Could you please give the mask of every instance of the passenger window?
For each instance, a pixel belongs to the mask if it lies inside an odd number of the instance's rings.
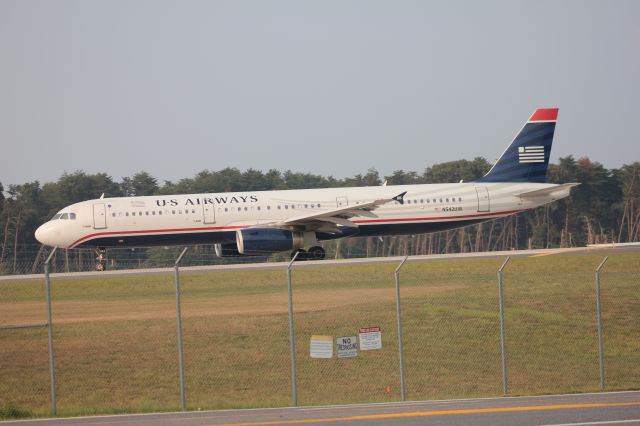
[[[176,211],[174,210],[172,210],[172,214],[175,215],[176,213]]]
[[[317,204],[317,207],[319,208],[322,206],[319,204]]]
[[[129,216],[129,212],[125,212],[125,216],[129,217],[127,216]]]
[[[279,209],[281,209],[281,206],[279,205],[276,207]]]
[[[158,215],[162,215],[162,211],[158,211]]]
[[[269,204],[267,207],[267,210],[270,210],[271,208]]]
[[[145,211],[145,215],[149,216],[147,215],[149,215],[149,211]]]
[[[305,209],[309,207],[308,206],[307,204],[304,204],[304,207]]]
[[[288,209],[289,206],[287,205],[285,205],[285,209]]]
[[[446,202],[448,203],[449,202],[449,198],[446,198]]]
[[[458,199],[459,202],[462,202],[462,198],[460,196]]]
[[[224,210],[226,212],[228,212],[228,208],[225,207]]]
[[[152,211],[152,215],[155,215],[157,213],[154,211]]]
[[[257,206],[257,210],[260,210],[261,209],[260,206]]]
[[[192,209],[192,214],[195,214],[195,209]]]
[[[291,209],[295,209],[295,205],[292,204],[291,207]]]

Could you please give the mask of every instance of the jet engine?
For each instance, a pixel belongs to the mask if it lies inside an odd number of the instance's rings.
[[[238,253],[245,255],[261,255],[276,252],[298,249],[304,247],[305,233],[274,228],[249,228],[236,231],[236,242]]]
[[[241,256],[237,248],[236,244],[230,243],[232,244],[215,244],[214,247],[216,255],[221,258],[230,257],[237,257]]]

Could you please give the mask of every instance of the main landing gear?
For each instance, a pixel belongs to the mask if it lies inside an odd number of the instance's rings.
[[[296,253],[299,253],[295,261],[312,260],[320,260],[324,259],[326,254],[324,249],[319,246],[314,246],[310,248],[309,247],[308,251],[301,249],[294,250],[291,254],[292,260]]]
[[[96,259],[95,270],[98,271],[104,271],[106,268],[106,249],[100,248],[96,248],[95,251],[96,255]]]

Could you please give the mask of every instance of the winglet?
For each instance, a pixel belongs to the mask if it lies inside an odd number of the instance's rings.
[[[404,196],[406,195],[407,191],[404,192],[392,198],[393,201],[396,201],[401,204],[404,204]]]

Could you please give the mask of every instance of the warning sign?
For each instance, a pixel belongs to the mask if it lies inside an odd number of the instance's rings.
[[[310,342],[310,358],[332,358],[333,354],[333,336],[316,335],[312,335]]]
[[[337,357],[340,358],[357,357],[357,336],[348,336],[346,337],[339,337],[336,339]]]
[[[378,326],[372,326],[370,327],[359,328],[359,332],[360,350],[364,351],[367,350],[374,350],[382,348],[382,343],[380,327]]]

